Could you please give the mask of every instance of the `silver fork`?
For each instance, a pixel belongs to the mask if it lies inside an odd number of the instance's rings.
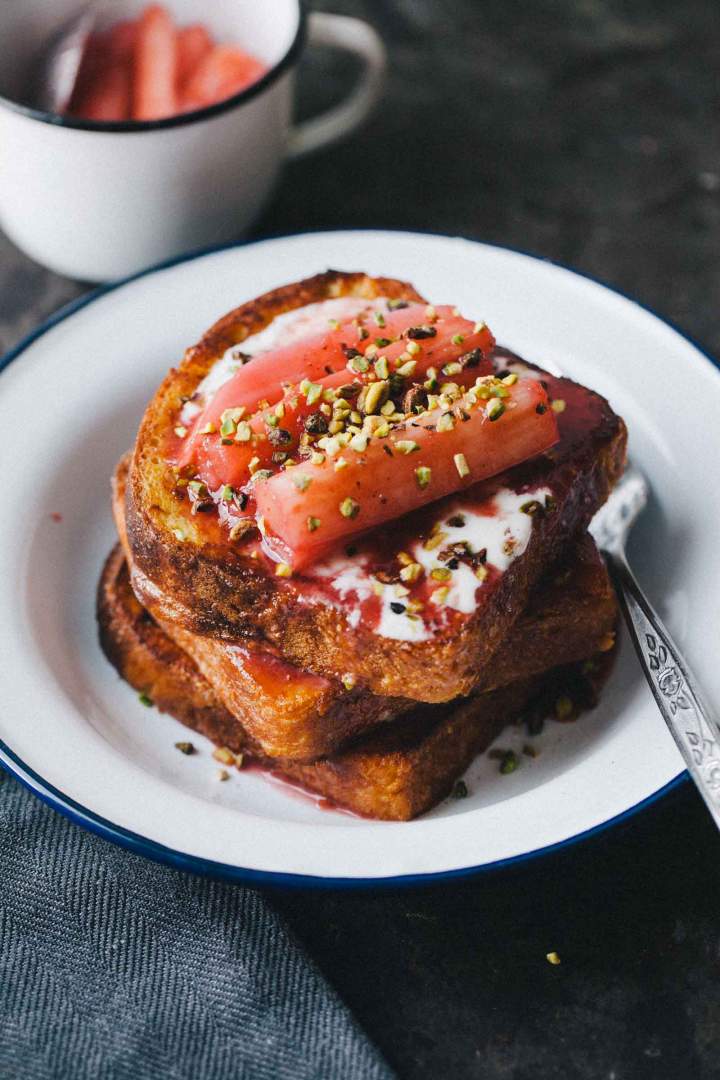
[[[639,586],[627,563],[625,547],[630,529],[646,505],[648,497],[648,483],[637,467],[629,466],[622,479],[592,523],[591,532],[605,557],[619,597],[621,609],[631,633],[634,645],[657,705],[716,824],[720,829],[720,728],[684,658],[668,631]]]

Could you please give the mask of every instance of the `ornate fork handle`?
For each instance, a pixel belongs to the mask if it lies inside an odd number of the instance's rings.
[[[699,686],[663,623],[644,595],[622,555],[605,551],[605,556],[619,595],[620,602],[645,674],[659,709],[684,759],[689,771],[720,829],[720,726],[703,699]]]

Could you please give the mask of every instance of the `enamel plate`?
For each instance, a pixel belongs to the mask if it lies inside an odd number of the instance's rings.
[[[219,250],[170,265],[84,299],[58,315],[7,358],[0,380],[0,427],[5,455],[0,580],[0,761],[50,804],[86,826],[137,851],[197,871],[257,882],[357,884],[451,876],[530,855],[585,835],[642,806],[682,777],[682,766],[626,640],[600,706],[574,724],[549,724],[537,741],[541,753],[508,776],[500,776],[496,762],[483,757],[467,773],[468,798],[446,802],[414,823],[378,823],[319,808],[311,799],[255,772],[237,773],[220,784],[209,744],[192,735],[201,753],[185,758],[173,746],[186,729],[144,704],[117,676],[98,647],[94,610],[96,582],[114,538],[108,481],[118,457],[131,445],[143,409],[164,373],[215,319],[247,298],[330,267],[409,279],[432,301],[457,304],[467,316],[486,319],[500,342],[542,366],[560,370],[603,393],[629,424],[631,454],[650,479],[654,497],[632,537],[631,562],[714,702],[720,701],[720,667],[717,663],[717,612],[720,608],[720,509],[715,471],[720,460],[720,374],[696,347],[647,310],[583,276],[519,253],[458,239],[404,233],[334,232],[290,237]],[[499,741],[507,747],[523,735],[511,731]]]

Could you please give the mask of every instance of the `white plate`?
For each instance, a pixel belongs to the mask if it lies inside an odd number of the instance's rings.
[[[412,824],[377,823],[327,811],[252,772],[219,784],[206,743],[195,757],[182,757],[172,745],[184,732],[174,721],[142,706],[105,660],[95,639],[94,596],[100,566],[114,539],[109,503],[109,475],[120,453],[131,444],[144,405],[167,369],[215,318],[247,298],[331,266],[407,278],[433,301],[457,303],[468,316],[487,319],[500,341],[542,366],[556,367],[605,394],[630,425],[632,455],[650,478],[655,498],[633,535],[632,562],[714,701],[720,700],[720,667],[717,663],[717,612],[720,608],[718,463],[720,459],[720,376],[703,355],[676,331],[630,300],[567,270],[518,253],[457,239],[404,233],[336,232],[290,237],[216,251],[154,271],[85,300],[62,313],[19,347],[0,379],[0,427],[4,457],[3,526],[0,548],[0,760],[44,798],[91,828],[146,853],[200,871],[259,881],[361,883],[462,873],[546,849],[606,824],[653,797],[682,773],[682,764],[626,643],[601,706],[574,725],[551,725],[539,740],[543,753],[510,776],[499,776],[496,765],[483,759],[468,772],[469,798],[445,803]]]

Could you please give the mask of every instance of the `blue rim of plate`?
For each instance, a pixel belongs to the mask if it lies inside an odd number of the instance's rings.
[[[572,836],[534,850],[479,865],[452,870],[372,878],[330,877],[258,870],[234,866],[177,851],[114,823],[83,806],[49,783],[16,755],[7,744],[0,740],[0,764],[45,803],[85,829],[132,852],[184,871],[252,886],[337,889],[383,889],[434,884],[469,878],[482,873],[504,869],[556,853],[617,826],[663,799],[671,792],[689,781],[689,773],[684,770],[646,798],[607,820]],[[35,341],[57,325],[110,292],[157,272],[219,252],[267,241],[328,232],[394,231],[453,239],[445,234],[412,230],[371,230],[359,229],[322,229],[269,236],[253,240],[208,246],[167,260],[112,283],[99,286],[62,307],[22,339],[0,359],[0,373],[21,356]],[[570,272],[627,299],[675,331],[715,368],[720,368],[720,363],[688,334],[635,298],[586,273],[575,270],[561,263],[506,245],[484,245],[526,256]]]

